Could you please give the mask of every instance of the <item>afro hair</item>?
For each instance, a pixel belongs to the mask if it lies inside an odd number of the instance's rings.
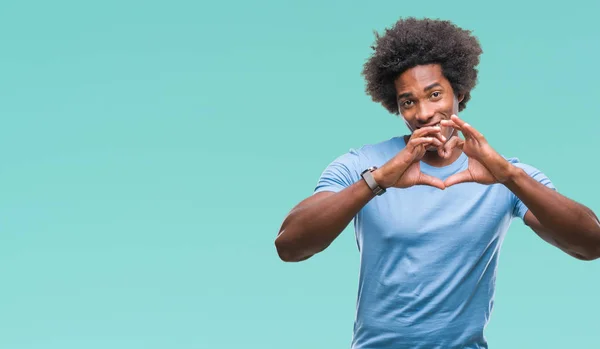
[[[375,33],[376,39],[372,48],[374,52],[364,65],[362,73],[366,81],[366,91],[373,101],[380,103],[392,114],[399,115],[394,80],[407,69],[420,65],[433,64],[441,64],[443,74],[450,83],[456,95],[464,95],[463,99],[459,104],[459,112],[465,108],[470,98],[470,93],[477,83],[477,67],[482,50],[477,38],[471,35],[471,31],[462,29],[449,21],[429,19],[418,19],[412,17],[404,19],[400,19],[393,27],[386,29],[384,34]]]

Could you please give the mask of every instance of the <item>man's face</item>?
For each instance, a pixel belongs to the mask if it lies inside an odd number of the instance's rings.
[[[459,103],[463,98],[462,96],[456,97],[449,81],[443,76],[441,66],[436,64],[417,66],[407,70],[398,77],[395,81],[395,85],[399,110],[404,119],[406,124],[412,132],[421,127],[438,125],[441,120],[450,119],[452,114],[458,115],[458,109]],[[441,127],[442,134],[448,139],[452,136],[454,129],[446,127]],[[427,150],[437,150],[433,146]]]

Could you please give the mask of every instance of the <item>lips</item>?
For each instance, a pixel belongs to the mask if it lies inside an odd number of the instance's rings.
[[[441,127],[441,122],[439,122],[435,124],[431,124],[422,126],[418,126],[417,129],[419,129],[425,127],[432,127],[437,126],[441,128],[442,126]]]

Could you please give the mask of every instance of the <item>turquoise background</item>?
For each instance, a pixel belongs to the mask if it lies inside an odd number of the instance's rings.
[[[600,213],[597,185],[600,112],[597,62],[599,53],[598,2],[421,2],[379,1],[355,3],[339,1],[94,1],[4,1],[0,6],[0,146],[2,157],[0,176],[0,349],[100,348],[348,348],[351,337],[359,262],[352,229],[348,229],[323,253],[299,264],[279,262],[272,242],[286,213],[298,202],[310,194],[323,168],[348,149],[406,133],[405,124],[366,97],[360,72],[373,44],[373,30],[381,31],[402,16],[445,18],[474,31],[483,46],[479,83],[462,117],[480,130],[501,154],[517,157],[543,170],[563,193]],[[544,242],[516,220],[505,242],[500,259],[495,310],[486,334],[492,348],[591,348],[599,344],[600,262],[580,262]]]

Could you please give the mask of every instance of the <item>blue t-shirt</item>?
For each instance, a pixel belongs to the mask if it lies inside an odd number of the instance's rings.
[[[406,348],[488,348],[483,332],[492,312],[499,251],[508,228],[515,217],[523,218],[528,208],[503,184],[485,185],[474,183],[461,183],[442,190],[433,187],[420,185],[405,189],[389,188],[385,194],[373,198],[353,219],[360,260],[359,285],[352,349]],[[323,172],[314,192],[332,191],[337,192],[362,179],[359,173],[371,166],[382,166],[405,147],[404,137],[396,137],[386,141],[352,150],[333,161]],[[421,161],[421,172],[443,179],[468,168],[468,159],[464,153],[455,161],[446,167],[433,167]],[[549,179],[540,171],[513,158],[508,160],[548,187],[555,189]]]

